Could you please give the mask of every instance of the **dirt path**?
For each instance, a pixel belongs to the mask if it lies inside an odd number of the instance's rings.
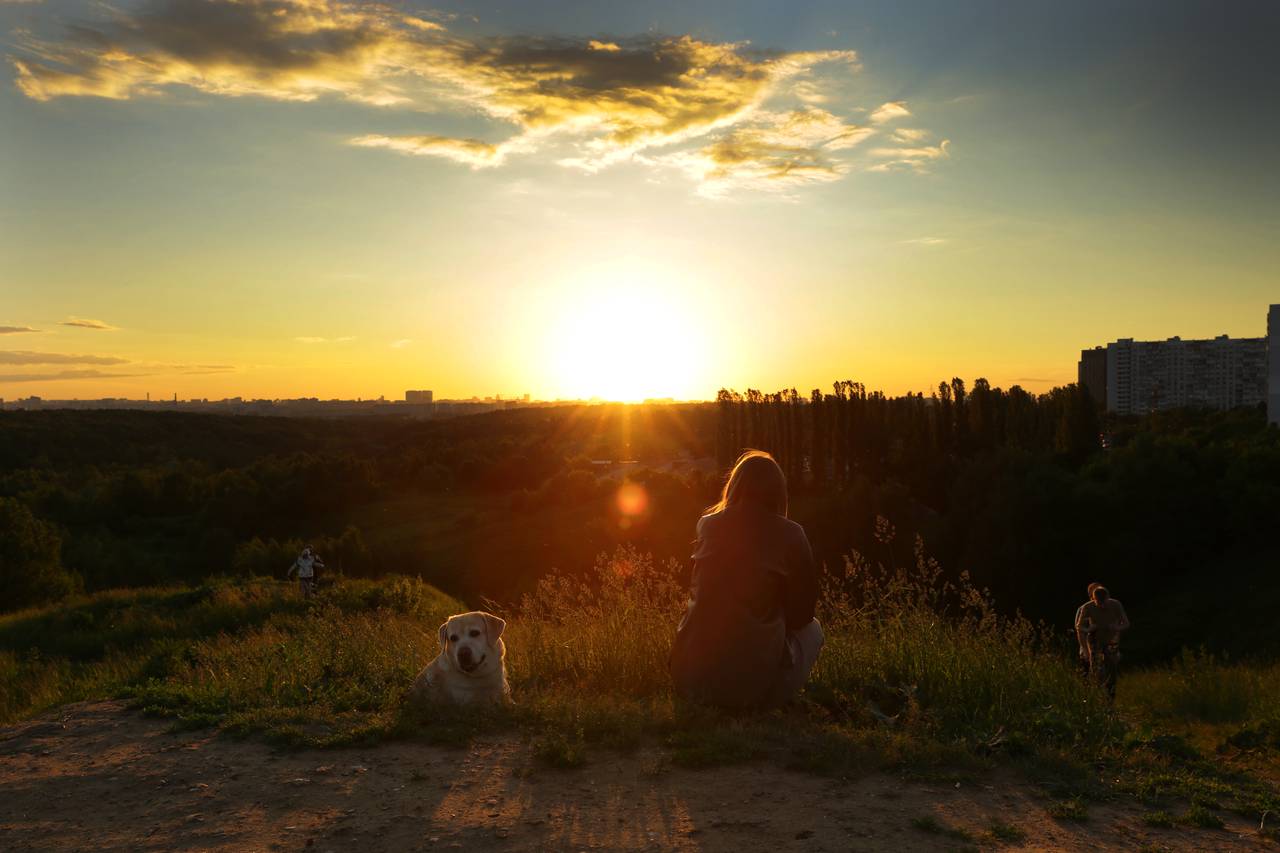
[[[198,733],[171,733],[167,723],[130,713],[114,702],[68,706],[46,717],[0,731],[0,848],[7,850],[317,850],[544,850],[819,851],[958,850],[967,842],[922,831],[911,823],[925,817],[972,832],[981,848],[1026,849],[1194,849],[1239,850],[1272,849],[1243,820],[1228,817],[1227,831],[1154,830],[1144,825],[1137,810],[1094,807],[1088,824],[1056,823],[1034,791],[1002,773],[973,786],[907,784],[892,776],[877,773],[848,783],[794,773],[763,764],[698,771],[671,768],[656,750],[629,756],[596,755],[584,769],[564,771],[540,769],[519,741],[487,743],[456,751],[404,742],[360,749],[279,752],[262,743]],[[996,820],[1017,827],[1026,839],[1011,844],[979,837]]]

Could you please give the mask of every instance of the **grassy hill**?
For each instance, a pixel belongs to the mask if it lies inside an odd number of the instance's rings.
[[[1280,668],[1261,665],[1227,665],[1206,656],[1188,656],[1168,667],[1125,674],[1116,707],[1082,678],[1051,638],[1025,620],[1000,616],[977,590],[942,582],[937,567],[922,559],[908,571],[852,562],[826,580],[820,615],[829,639],[802,702],[784,711],[731,716],[684,705],[672,697],[665,663],[684,595],[675,567],[625,549],[598,561],[587,579],[553,574],[507,613],[508,668],[517,702],[512,708],[418,716],[403,709],[403,695],[417,671],[437,653],[436,626],[463,605],[416,579],[339,580],[313,602],[302,602],[290,585],[264,579],[101,593],[0,618],[0,717],[11,722],[64,702],[95,697],[129,697],[140,709],[172,717],[175,725],[259,734],[279,743],[324,746],[406,737],[451,744],[503,732],[529,739],[541,760],[555,766],[576,766],[598,752],[660,743],[676,764],[701,767],[763,758],[824,775],[846,776],[877,767],[955,779],[999,763],[1029,773],[1064,818],[1086,815],[1090,802],[1134,796],[1151,808],[1152,820],[1210,823],[1225,808],[1257,819],[1280,808],[1275,782],[1280,742]],[[874,609],[855,606],[871,588],[878,592]]]

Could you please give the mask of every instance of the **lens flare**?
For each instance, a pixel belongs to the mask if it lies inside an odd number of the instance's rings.
[[[647,492],[641,484],[628,482],[623,484],[618,490],[614,500],[620,514],[625,518],[633,519],[647,513],[649,501]]]

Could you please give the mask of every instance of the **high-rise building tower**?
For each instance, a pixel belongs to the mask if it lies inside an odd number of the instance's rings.
[[[433,403],[433,390],[407,390],[405,393],[405,402],[413,404],[429,404]]]
[[[1280,304],[1272,304],[1269,309],[1267,331],[1267,410],[1269,423],[1280,424]]]
[[[1239,407],[1257,406],[1267,397],[1267,338],[1233,338],[1223,335],[1213,339],[1186,340],[1176,337],[1163,341],[1137,341],[1125,338],[1108,344],[1106,350],[1106,402],[1108,411],[1123,415],[1141,414],[1180,407],[1200,407],[1224,410]]]
[[[1097,406],[1102,407],[1107,404],[1107,347],[1098,346],[1088,350],[1083,350],[1078,365],[1078,384],[1087,389],[1090,395]]]

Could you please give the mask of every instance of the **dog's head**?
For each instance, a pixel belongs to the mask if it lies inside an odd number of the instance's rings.
[[[439,638],[442,652],[457,670],[467,675],[476,675],[494,666],[500,666],[504,650],[500,639],[506,624],[504,620],[486,612],[476,611],[452,616],[439,628]]]

